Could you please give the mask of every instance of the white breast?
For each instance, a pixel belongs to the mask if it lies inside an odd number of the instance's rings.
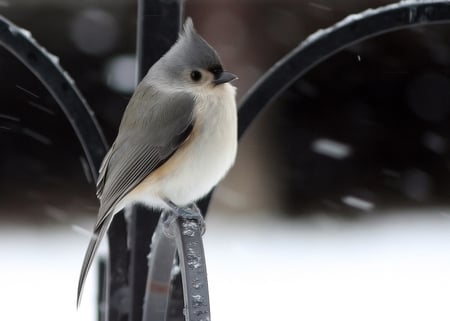
[[[237,150],[237,110],[235,100],[235,88],[229,84],[224,84],[213,90],[212,95],[206,93],[196,96],[195,123],[191,139],[187,142],[185,147],[180,149],[161,167],[162,171],[157,175],[147,180],[144,188],[140,188],[138,192],[133,194],[133,199],[127,198],[127,202],[142,202],[152,207],[166,207],[161,200],[163,196],[180,206],[184,206],[203,197],[223,178],[234,163]]]
[[[235,99],[235,88],[228,84],[224,84],[215,90],[214,95],[207,95],[197,96],[195,113],[196,117],[194,139],[184,153],[185,155],[184,161],[165,183],[163,189],[163,193],[177,204],[185,205],[204,196],[223,178],[234,163],[237,150],[237,114]]]

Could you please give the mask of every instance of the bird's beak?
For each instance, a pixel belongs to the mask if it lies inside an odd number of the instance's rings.
[[[217,85],[230,82],[238,78],[237,76],[229,72],[225,71],[224,71],[217,75],[213,81],[214,84]]]

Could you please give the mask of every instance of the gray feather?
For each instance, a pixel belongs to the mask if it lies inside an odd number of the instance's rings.
[[[97,183],[97,194],[100,200],[100,207],[98,219],[93,236],[90,242],[85,256],[80,275],[78,289],[78,305],[87,274],[99,245],[112,220],[114,208],[123,198],[129,192],[166,161],[184,142],[192,130],[194,120],[193,116],[194,98],[188,94],[180,93],[161,95],[156,95],[156,90],[142,82],[129,102],[123,117],[116,140],[106,155],[101,166]]]
[[[183,93],[157,95],[153,88],[141,83],[132,97],[124,115],[116,140],[106,158],[99,176],[99,192],[100,198],[99,223],[103,220],[105,215],[111,211],[121,201],[123,197],[169,158],[187,138],[192,129],[194,100],[191,95]]]
[[[105,156],[102,162],[99,170],[99,174],[96,185],[97,192],[96,194],[99,199],[101,198],[105,182],[106,176],[106,168],[112,155],[112,151],[114,150],[114,143]]]
[[[102,239],[108,228],[111,223],[113,216],[111,215],[99,225],[97,225],[86,251],[80,274],[78,286],[77,297],[77,307],[79,307],[81,301],[81,297],[84,285],[89,269],[92,264],[95,254],[100,244]]]

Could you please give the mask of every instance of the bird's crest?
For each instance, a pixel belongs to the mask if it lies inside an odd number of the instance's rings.
[[[188,17],[185,22],[181,31],[177,42],[171,50],[173,55],[174,61],[182,62],[187,65],[195,67],[201,67],[205,69],[212,66],[221,65],[221,61],[217,53],[197,32],[194,27],[192,19]]]

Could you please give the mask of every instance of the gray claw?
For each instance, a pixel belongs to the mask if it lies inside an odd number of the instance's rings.
[[[180,217],[184,219],[196,220],[202,235],[204,234],[206,229],[204,219],[198,206],[194,202],[184,207],[180,207],[175,204],[170,200],[166,200],[166,202],[172,210],[167,210],[163,212],[163,222],[165,227],[164,232],[168,237],[174,237],[174,233],[173,223]]]

